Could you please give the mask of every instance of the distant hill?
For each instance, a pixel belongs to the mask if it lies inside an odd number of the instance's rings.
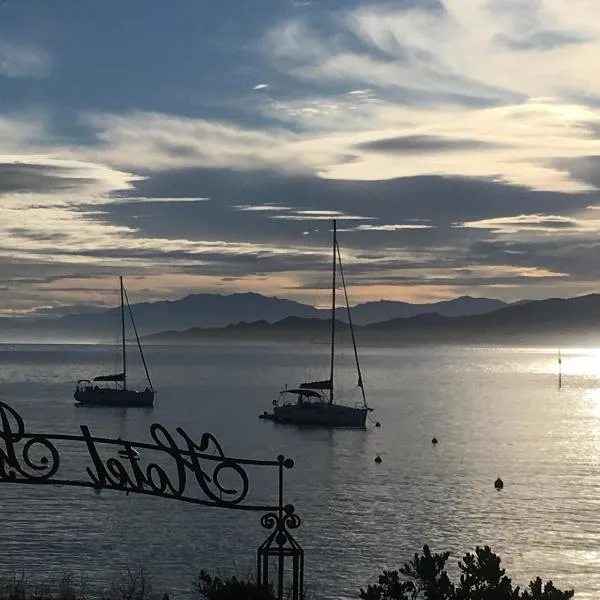
[[[221,328],[241,322],[265,321],[272,324],[290,317],[306,319],[329,319],[330,311],[294,301],[254,293],[228,294],[193,294],[178,300],[172,300],[133,304],[132,309],[140,336],[168,330],[182,331],[197,327],[202,328]],[[79,312],[60,317],[52,317],[52,311],[39,318],[15,319],[0,319],[0,341],[58,341],[79,340],[108,342],[115,339],[119,328],[120,311],[118,307],[100,311],[79,306]],[[395,318],[412,316],[435,311],[443,315],[452,316],[486,313],[508,305],[500,300],[466,297],[430,304],[415,304],[393,301],[368,302],[354,307],[352,311],[353,321],[360,326]],[[342,321],[347,320],[346,309],[339,308],[335,316]]]
[[[353,322],[364,325],[388,320],[396,318],[405,318],[421,314],[435,312],[443,316],[453,317],[467,315],[488,313],[509,305],[501,300],[484,298],[475,298],[468,296],[463,296],[452,300],[426,304],[413,304],[404,302],[383,300],[361,304],[352,309]],[[344,310],[337,311],[336,316],[342,320],[346,320]]]
[[[592,294],[569,299],[558,298],[514,304],[489,313],[450,317],[435,313],[424,313],[403,318],[398,318],[356,327],[356,332],[361,344],[381,344],[400,345],[423,344],[534,344],[560,346],[573,345],[578,343],[600,345],[600,295]],[[196,328],[181,332],[164,332],[149,336],[146,341],[158,343],[189,343],[211,341],[278,341],[283,343],[320,340],[326,344],[329,331],[329,322],[317,319],[287,318],[271,324],[265,321],[232,325],[225,328]],[[337,329],[348,335],[348,326],[340,321]]]

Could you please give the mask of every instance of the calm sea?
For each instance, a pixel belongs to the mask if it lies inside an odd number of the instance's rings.
[[[269,460],[281,453],[294,459],[297,465],[286,475],[286,500],[293,503],[303,522],[295,535],[306,551],[306,583],[318,598],[357,598],[361,587],[373,582],[382,568],[397,568],[425,543],[437,551],[451,550],[451,567],[466,552],[486,543],[501,555],[505,567],[515,583],[524,584],[537,575],[553,580],[558,587],[575,587],[577,598],[597,598],[600,594],[600,354],[590,350],[563,350],[563,388],[557,389],[557,358],[555,350],[476,348],[363,349],[364,383],[381,429],[370,425],[366,431],[300,429],[259,421],[258,414],[269,408],[279,389],[308,378],[326,376],[326,347],[236,346],[150,347],[145,350],[158,397],[154,410],[76,407],[72,397],[75,380],[116,368],[114,350],[104,346],[4,345],[0,347],[0,399],[20,411],[30,432],[79,434],[79,424],[87,424],[94,435],[149,441],[149,425],[157,421],[174,430],[181,425],[196,440],[206,431],[215,435],[228,455]],[[202,568],[224,575],[253,573],[256,549],[268,533],[260,527],[258,514],[189,505],[170,500],[86,489],[0,484],[2,571],[44,575],[72,571],[83,575],[92,588],[128,568],[145,567],[157,592],[169,591],[174,598],[191,598],[194,575]],[[62,458],[65,468],[81,474],[90,462],[84,447],[67,447]],[[355,377],[348,363],[339,367],[342,400],[355,401]],[[268,496],[274,490],[261,478],[253,494]],[[492,484],[501,475],[505,488],[498,493]]]

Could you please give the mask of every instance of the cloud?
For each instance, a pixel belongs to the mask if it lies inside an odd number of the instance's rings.
[[[245,212],[278,212],[290,210],[291,208],[273,204],[264,204],[262,205],[236,205],[233,207],[240,211]]]
[[[262,42],[262,49],[278,70],[296,79],[320,86],[321,96],[290,99],[272,99],[262,112],[313,135],[303,143],[306,150],[333,151],[342,161],[331,160],[319,171],[323,176],[344,179],[376,179],[437,174],[497,179],[542,190],[580,191],[594,186],[564,169],[564,162],[600,153],[597,132],[600,111],[584,99],[600,95],[600,87],[595,76],[595,57],[600,51],[600,24],[580,16],[593,8],[589,0],[541,0],[535,3],[446,0],[442,2],[393,8],[388,4],[373,4],[338,12],[316,23],[306,18],[285,20],[268,31]],[[404,161],[397,161],[397,153],[403,152]]]
[[[0,195],[15,193],[29,193],[50,194],[60,191],[72,190],[83,186],[92,184],[95,180],[91,177],[81,177],[74,167],[44,164],[10,163],[0,163]]]
[[[0,114],[0,152],[2,156],[22,150],[27,151],[30,155],[36,153],[37,148],[49,141],[50,136],[48,129],[48,125],[43,115],[38,111],[31,110],[19,113]]]
[[[585,291],[594,285],[600,226],[594,206],[599,206],[600,88],[594,69],[600,50],[600,24],[584,15],[594,14],[596,1],[447,0],[374,4],[346,3],[344,8],[326,14],[325,6],[291,13],[302,17],[281,22],[267,31],[260,44],[265,62],[242,81],[243,97],[219,107],[220,121],[203,114],[196,117],[144,110],[81,112],[75,141],[56,135],[48,114],[0,114],[0,257],[24,268],[0,270],[0,282],[17,301],[15,289],[25,285],[31,293],[20,306],[29,311],[37,294],[46,293],[50,304],[86,288],[88,275],[99,278],[87,298],[99,302],[118,270],[143,275],[148,300],[196,290],[294,290],[295,297],[308,299],[329,266],[330,218],[338,218],[349,279],[358,298],[488,294],[491,285],[499,294],[540,295],[547,289]],[[30,76],[41,77],[51,65],[44,67],[29,67]],[[58,280],[42,281],[46,267]]]
[[[448,152],[481,149],[499,147],[492,141],[483,141],[472,139],[445,138],[433,135],[408,135],[404,136],[388,137],[361,143],[356,146],[359,149],[370,150],[395,154],[413,154],[439,152]]]
[[[388,102],[373,102],[353,97],[334,104],[330,100],[325,108],[283,116],[301,126],[312,122],[303,132],[281,127],[267,130],[249,129],[238,125],[152,113],[135,112],[123,115],[95,115],[85,118],[97,137],[98,145],[83,150],[90,161],[108,163],[119,169],[132,169],[142,173],[194,167],[260,170],[267,168],[291,172],[316,173],[323,177],[348,180],[368,180],[434,174],[496,179],[544,190],[578,191],[593,189],[592,185],[571,175],[561,162],[600,152],[600,141],[591,133],[600,121],[600,111],[577,105],[566,105],[550,99],[535,99],[519,105],[465,111],[448,109],[435,112],[398,106]],[[273,116],[281,117],[283,108],[281,103],[273,109]],[[396,160],[402,150],[404,161]]]
[[[405,230],[412,230],[429,229],[434,226],[421,223],[405,223],[403,224],[384,224],[380,225],[362,224],[354,228],[350,227],[339,231],[345,231],[349,232],[356,231],[386,231],[391,232]]]
[[[346,182],[287,172],[195,169],[185,171],[168,170],[131,181],[123,195],[97,195],[88,193],[27,194],[27,211],[20,210],[14,195],[5,196],[16,205],[1,221],[0,255],[17,265],[29,265],[28,270],[17,268],[0,280],[12,281],[12,291],[28,287],[32,296],[20,301],[24,311],[34,306],[34,290],[45,297],[44,306],[77,297],[90,303],[106,302],[99,289],[110,290],[111,281],[118,272],[143,274],[142,298],[156,299],[199,290],[228,291],[251,289],[287,295],[314,302],[330,267],[330,218],[341,217],[342,252],[353,300],[395,296],[400,290],[405,298],[421,299],[460,293],[486,293],[486,286],[517,286],[538,290],[538,286],[561,284],[567,291],[588,286],[595,276],[592,241],[600,232],[590,194],[542,193],[491,182],[433,177],[357,182]],[[48,264],[62,276],[54,283],[18,283],[25,273],[42,277]],[[88,286],[76,281],[96,273],[96,287],[85,293],[76,290]],[[586,269],[570,263],[569,256],[587,257]],[[547,247],[549,230],[558,253]],[[532,214],[522,215],[523,205],[531,206]],[[284,220],[272,218],[289,214],[296,218]],[[304,235],[310,222],[310,235]]]
[[[600,225],[589,206],[595,195],[539,192],[493,182],[432,177],[356,182],[341,181],[291,173],[215,171],[196,169],[177,176],[169,172],[153,175],[135,184],[144,196],[167,189],[188,193],[204,194],[212,200],[197,206],[194,212],[179,213],[166,207],[159,213],[152,209],[153,219],[144,219],[144,206],[137,209],[135,221],[125,212],[126,207],[113,203],[102,217],[117,222],[135,222],[141,229],[139,235],[169,237],[177,232],[199,240],[247,240],[253,245],[282,249],[271,253],[223,253],[216,247],[196,256],[204,261],[184,267],[188,273],[242,277],[244,272],[257,276],[267,273],[288,273],[290,287],[308,293],[317,285],[317,274],[327,267],[331,217],[352,216],[342,226],[344,260],[354,291],[374,285],[383,285],[376,293],[391,294],[432,284],[463,291],[466,285],[471,293],[485,293],[485,285],[524,286],[557,281],[569,290],[588,285],[596,275],[593,267],[573,280],[568,261],[554,261],[550,252],[536,253],[536,247],[545,248],[550,231],[557,246],[580,257],[582,252],[578,245],[600,234]],[[528,242],[530,250],[524,255],[514,248],[515,241]],[[185,255],[170,254],[171,264],[186,264]],[[497,244],[498,256],[491,258],[485,244]],[[305,236],[307,221],[317,227]],[[296,258],[296,250],[301,247],[310,251]],[[533,213],[523,216],[523,205],[531,207]],[[465,265],[478,268],[465,271]],[[489,277],[484,271],[492,265]]]
[[[232,124],[153,113],[137,111],[124,115],[95,114],[85,116],[83,121],[94,129],[100,144],[96,151],[87,151],[97,159],[123,167],[151,171],[198,166],[213,168],[221,167],[252,170],[269,165],[285,170],[307,169],[318,163],[319,157],[307,157],[294,150],[298,136],[286,130],[266,131],[243,128]]]
[[[598,231],[600,228],[600,220],[594,220],[580,221],[574,218],[554,215],[536,214],[514,216],[460,223],[461,227],[480,229],[487,229],[496,233],[511,234],[524,232],[555,233],[559,230],[569,230],[570,233],[580,233],[586,230]]]
[[[0,75],[9,78],[41,78],[46,77],[50,73],[52,65],[52,61],[47,52],[40,47],[32,43],[17,41],[6,38],[0,36]]]

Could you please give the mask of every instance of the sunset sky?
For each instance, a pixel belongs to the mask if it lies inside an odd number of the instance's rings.
[[[368,3],[355,0],[230,0],[223,2],[192,0],[0,0],[0,316],[70,312],[84,305],[115,305],[116,275],[125,275],[132,302],[175,299],[190,293],[252,291],[314,303],[326,282],[330,258],[330,219],[337,217],[352,302],[385,299],[428,302],[469,294],[510,300],[577,295],[600,290],[600,27],[598,0],[402,0]]]

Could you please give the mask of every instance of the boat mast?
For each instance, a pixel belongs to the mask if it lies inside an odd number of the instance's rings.
[[[331,328],[331,347],[330,370],[330,391],[329,404],[332,404],[334,399],[334,359],[335,337],[335,322],[336,300],[336,265],[337,243],[336,219],[333,219],[333,250],[332,273],[332,305]]]
[[[343,287],[348,319],[351,335],[353,346],[354,354],[358,377],[358,387],[360,387],[364,406],[368,409],[360,365],[358,354],[355,334],[351,316],[349,301],[342,264],[341,255],[338,244],[337,248],[337,252],[341,278]]]
[[[125,337],[125,322],[124,299],[124,292],[123,279],[120,275],[120,286],[121,308],[121,326],[122,348],[123,372],[123,387],[126,391],[127,387],[126,364]]]
[[[124,290],[124,294],[125,300],[127,304],[129,314],[135,335],[137,344],[145,371],[150,390],[154,391],[153,388],[148,369],[143,352],[136,325],[134,320],[132,311],[131,306],[129,302],[126,290]]]

